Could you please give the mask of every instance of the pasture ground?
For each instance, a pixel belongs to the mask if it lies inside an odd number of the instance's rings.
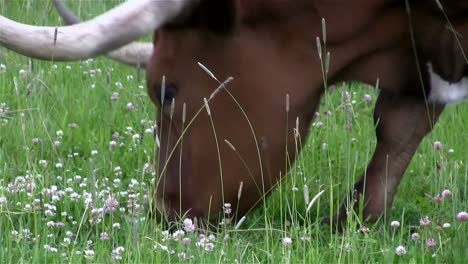
[[[133,68],[117,64],[104,58],[71,63],[54,63],[34,60],[32,69],[28,59],[1,48],[0,56],[0,263],[31,263],[95,262],[166,263],[184,262],[205,263],[422,263],[466,263],[468,254],[468,222],[457,221],[457,214],[468,210],[468,105],[449,106],[431,135],[422,143],[403,180],[392,211],[385,219],[374,225],[363,226],[357,217],[349,222],[349,231],[334,235],[328,227],[320,224],[320,219],[336,210],[347,191],[363,171],[372,153],[375,142],[373,131],[372,110],[377,94],[376,89],[359,84],[345,84],[325,96],[303,152],[288,176],[259,209],[249,214],[237,230],[234,224],[225,225],[218,233],[190,232],[190,222],[180,223],[179,229],[186,232],[169,232],[149,217],[142,205],[151,200],[155,145],[152,134],[156,109],[146,94],[143,70],[140,74]],[[21,22],[39,25],[56,25],[61,23],[49,0],[0,0],[0,14]],[[90,18],[113,6],[116,1],[65,1],[83,18]],[[310,211],[306,214],[307,200],[324,191]],[[437,197],[448,190],[452,193],[444,199]],[[343,96],[349,90],[349,99]]]

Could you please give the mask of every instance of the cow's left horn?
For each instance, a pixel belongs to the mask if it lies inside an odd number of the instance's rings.
[[[181,13],[185,7],[191,0],[140,0],[126,2],[107,12],[89,21],[70,26],[60,27],[41,27],[22,24],[0,16],[0,45],[26,56],[40,59],[61,61],[82,59],[96,56],[118,48],[138,38],[147,34],[160,27],[166,22]]]

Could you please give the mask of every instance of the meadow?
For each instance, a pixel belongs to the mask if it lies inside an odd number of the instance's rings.
[[[358,212],[349,221],[347,231],[335,234],[329,226],[321,224],[321,218],[334,213],[355,181],[363,172],[375,146],[374,127],[372,113],[378,91],[375,87],[356,83],[339,84],[329,91],[323,98],[302,153],[278,187],[257,209],[250,212],[241,223],[226,223],[218,231],[198,230],[191,219],[182,219],[175,228],[169,230],[150,215],[146,205],[151,206],[156,163],[154,154],[157,148],[153,135],[156,111],[146,92],[145,71],[116,63],[104,57],[69,63],[31,60],[0,47],[0,263],[112,263],[353,263],[467,263],[468,253],[468,104],[448,106],[432,133],[422,142],[400,186],[392,211],[375,224],[362,223]],[[39,25],[57,25],[62,23],[49,0],[0,0],[0,14],[20,22]],[[117,1],[65,1],[83,19],[90,18],[114,6]],[[307,208],[315,196],[314,204]]]

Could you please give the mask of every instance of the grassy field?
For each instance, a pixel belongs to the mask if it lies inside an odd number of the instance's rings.
[[[358,84],[342,85],[326,96],[302,154],[287,177],[260,208],[248,215],[240,227],[236,229],[234,224],[226,226],[216,233],[198,231],[192,232],[190,222],[180,223],[180,231],[167,231],[146,213],[143,207],[151,197],[155,162],[154,158],[155,144],[152,135],[156,109],[146,94],[144,73],[103,58],[72,63],[34,62],[0,47],[0,263],[7,263],[59,263],[97,262],[166,263],[183,262],[206,263],[417,263],[466,263],[468,259],[468,222],[457,221],[457,214],[468,209],[468,105],[449,106],[431,135],[424,140],[413,160],[400,187],[393,209],[387,218],[374,225],[362,226],[358,218],[350,220],[350,229],[340,234],[331,233],[329,227],[320,224],[320,219],[336,210],[344,196],[363,171],[372,153],[376,141],[373,132],[372,111],[377,93],[375,89]],[[48,0],[0,0],[0,14],[21,22],[40,25],[56,25],[60,20]],[[115,5],[116,1],[65,1],[83,18],[90,18]],[[310,211],[306,211],[307,201],[324,189],[323,194]],[[343,93],[348,91],[351,98],[343,99]]]

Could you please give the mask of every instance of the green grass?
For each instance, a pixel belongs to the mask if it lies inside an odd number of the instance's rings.
[[[121,262],[146,263],[190,262],[203,263],[237,262],[242,263],[270,262],[275,263],[390,263],[465,263],[468,255],[468,223],[459,223],[455,218],[458,212],[468,210],[468,158],[468,105],[449,106],[432,134],[423,141],[403,180],[394,204],[395,208],[386,219],[370,227],[370,233],[355,232],[362,226],[357,219],[351,219],[349,231],[339,234],[332,234],[328,227],[320,224],[320,218],[337,209],[343,197],[363,171],[372,153],[375,142],[373,131],[372,112],[376,90],[355,83],[342,86],[322,100],[319,116],[305,145],[304,151],[287,177],[260,208],[252,212],[237,231],[232,224],[213,235],[212,240],[201,240],[196,233],[185,234],[191,243],[186,247],[180,240],[164,239],[164,229],[141,207],[151,198],[155,147],[151,131],[157,111],[146,94],[143,72],[139,81],[135,68],[117,64],[105,58],[73,63],[55,63],[33,60],[33,70],[29,71],[29,60],[2,48],[0,52],[0,64],[5,64],[5,70],[0,69],[0,103],[5,103],[0,110],[0,262],[52,262],[112,262],[112,251],[122,246]],[[54,25],[58,18],[49,1],[26,1],[0,0],[0,14],[25,23]],[[73,10],[79,10],[80,17],[89,18],[115,5],[115,1],[67,1]],[[326,190],[307,215],[304,199],[304,185],[308,186],[311,198],[321,191]],[[113,214],[101,217],[98,208],[104,208],[109,196],[120,202]],[[453,196],[438,205],[424,194],[435,196],[445,189],[451,190]],[[342,90],[350,90],[353,111],[343,110]],[[427,215],[432,222],[429,227],[419,228],[419,220]],[[408,253],[400,258],[394,253],[398,245],[404,245]],[[427,248],[425,241],[431,237],[437,241],[436,249]],[[393,219],[402,223],[398,229],[389,226]],[[434,141],[442,142],[443,150],[434,150]],[[416,242],[411,239],[412,232],[418,232],[421,238]],[[364,93],[371,95],[373,99],[370,103],[363,100]],[[281,243],[285,237],[293,239],[290,246]],[[109,98],[117,91],[120,97],[114,101]],[[128,110],[127,103],[132,103],[136,109]],[[114,140],[117,146],[111,150],[110,142]],[[450,228],[440,228],[444,223],[450,223]],[[87,259],[91,254],[91,250],[95,253],[91,261]],[[112,138],[115,132],[119,133],[118,139]],[[104,231],[109,239],[101,239]]]

